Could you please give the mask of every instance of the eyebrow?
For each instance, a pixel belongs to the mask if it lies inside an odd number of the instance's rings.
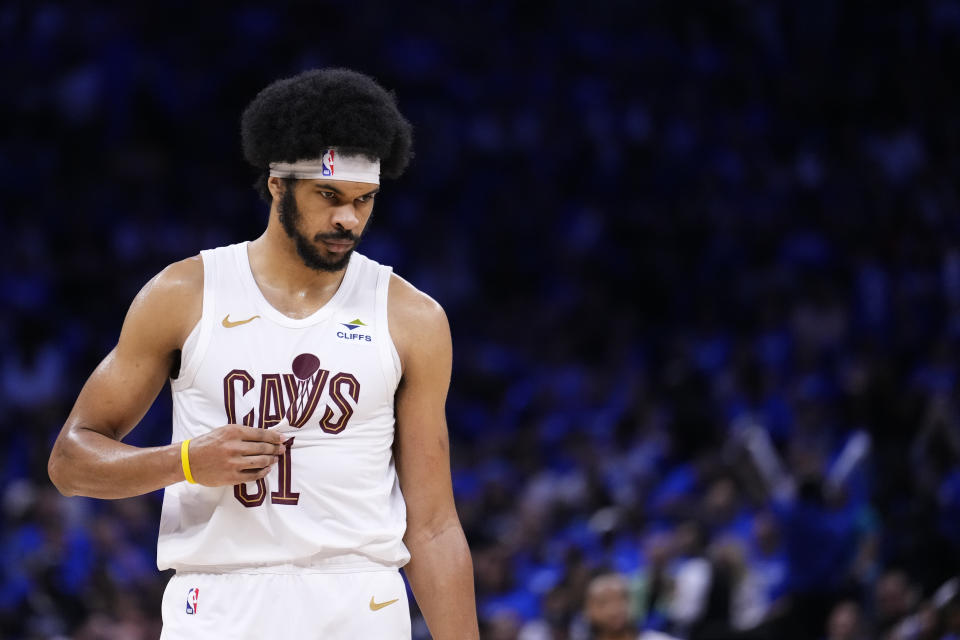
[[[332,191],[341,196],[345,195],[340,189],[328,183],[317,183],[314,188]],[[379,186],[369,192],[364,194],[357,197],[362,197],[377,194],[380,190]]]

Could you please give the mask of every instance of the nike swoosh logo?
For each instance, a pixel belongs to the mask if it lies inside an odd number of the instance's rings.
[[[250,322],[260,317],[259,314],[245,320],[237,321],[233,322],[229,320],[229,313],[224,318],[222,322],[222,326],[226,328],[231,328],[245,324]]]
[[[372,611],[377,611],[398,601],[398,599],[395,599],[381,603],[376,603],[373,596],[372,596],[370,601],[369,606]]]

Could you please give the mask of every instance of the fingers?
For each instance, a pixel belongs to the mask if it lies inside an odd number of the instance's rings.
[[[264,429],[244,427],[240,435],[242,440],[250,442],[264,442],[281,445],[286,441],[287,436],[271,429]]]
[[[192,464],[197,481],[208,486],[220,486],[224,484],[236,484],[260,480],[270,473],[282,455],[286,454],[286,437],[274,430],[252,428],[244,425],[228,424],[196,439],[195,445],[191,446]]]
[[[256,455],[254,456],[244,456],[240,459],[236,463],[240,470],[257,469],[265,468],[268,470],[277,460],[277,456],[267,455]]]
[[[249,443],[258,448],[257,453],[265,455],[280,456],[285,454],[286,448],[283,444],[263,443]]]
[[[231,448],[243,455],[262,454],[283,455],[285,448],[284,444],[288,437],[274,430],[254,428],[241,425],[226,425],[223,432],[227,442],[232,441]]]
[[[264,455],[277,456],[284,455],[285,451],[285,446],[264,442],[256,442],[242,441],[233,444],[231,449],[241,456],[249,456]]]
[[[255,481],[266,477],[271,472],[272,466],[259,469],[248,469],[237,472],[230,484],[237,484]]]

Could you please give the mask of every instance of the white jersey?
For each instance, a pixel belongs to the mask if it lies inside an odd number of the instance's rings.
[[[278,430],[287,435],[286,452],[265,479],[231,487],[209,487],[181,482],[165,489],[158,545],[158,567],[189,571],[219,571],[287,568],[337,572],[371,570],[403,566],[410,556],[402,541],[406,525],[406,511],[392,456],[394,437],[394,395],[400,379],[400,360],[388,330],[387,295],[392,270],[354,252],[340,287],[329,302],[307,318],[290,319],[270,305],[255,282],[244,243],[202,252],[204,279],[202,317],[185,342],[179,376],[172,381],[173,411],[172,443],[197,437],[229,422]]]

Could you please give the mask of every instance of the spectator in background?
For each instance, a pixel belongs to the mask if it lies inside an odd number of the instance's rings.
[[[689,520],[679,524],[674,533],[675,559],[669,609],[670,627],[671,632],[682,637],[686,636],[692,627],[703,615],[710,586],[711,574],[710,564],[705,556],[706,538],[706,530],[697,520]]]
[[[781,539],[781,534],[775,516],[768,510],[764,509],[755,516],[753,521],[751,542],[748,560],[752,572],[758,582],[763,594],[764,618],[769,619],[781,616],[786,605],[784,597],[789,570]]]
[[[935,526],[939,535],[935,544],[940,553],[952,552],[960,555],[960,421],[955,400],[947,394],[937,393],[930,398],[922,426],[913,440],[910,453],[915,485],[919,495],[930,509],[934,504],[937,512]]]
[[[745,551],[741,542],[736,538],[719,539],[712,545],[709,553],[711,574],[710,585],[704,610],[690,634],[691,640],[719,640],[741,638],[766,637],[763,633],[751,634],[766,620],[767,604],[761,583],[746,562]]]
[[[862,613],[858,604],[850,600],[843,600],[832,609],[828,618],[826,640],[867,640]]]
[[[512,611],[504,609],[489,616],[481,629],[482,637],[486,640],[524,640],[518,636],[521,629],[521,625],[517,615]]]
[[[874,599],[875,635],[879,638],[887,638],[891,636],[895,628],[906,618],[916,612],[919,602],[919,596],[908,575],[903,570],[893,569],[883,574],[877,582],[874,589]]]
[[[44,318],[40,317],[22,318],[16,329],[15,342],[17,349],[0,355],[0,397],[14,407],[21,409],[43,410],[64,391],[65,368],[64,354],[55,341]]]
[[[957,640],[960,629],[960,599],[957,594],[960,589],[960,578],[955,577],[942,584],[929,599],[919,602],[915,608],[915,613],[902,618],[886,634],[874,634],[881,640]]]
[[[603,573],[593,578],[587,588],[584,606],[584,614],[589,634],[580,640],[635,640],[638,633],[630,616],[628,583],[624,577],[616,573]]]
[[[570,590],[566,585],[558,585],[548,591],[544,596],[541,608],[542,612],[542,617],[527,622],[520,630],[518,640],[568,640],[570,636],[573,607]]]
[[[788,565],[788,591],[792,599],[790,630],[800,640],[818,635],[822,632],[833,601],[851,588],[858,551],[865,542],[858,526],[858,514],[843,504],[843,487],[865,460],[870,450],[870,439],[866,434],[856,433],[851,436],[829,470],[818,470],[814,457],[805,452],[796,464],[803,476],[797,477],[783,465],[766,431],[754,424],[735,437],[740,438],[770,497],[770,506],[786,536],[785,547]]]
[[[645,563],[631,579],[632,609],[635,618],[641,622],[644,629],[651,630],[664,630],[668,623],[669,608],[673,587],[673,580],[670,570],[670,563],[673,553],[672,538],[669,532],[659,531],[649,535],[644,541],[644,553]]]

